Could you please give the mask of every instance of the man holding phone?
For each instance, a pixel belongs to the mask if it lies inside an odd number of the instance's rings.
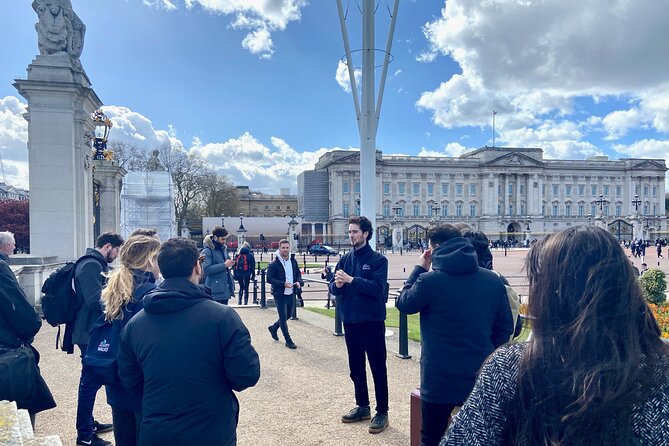
[[[296,260],[290,254],[290,242],[286,239],[281,239],[279,245],[275,260],[267,267],[267,281],[271,284],[272,292],[275,302],[279,318],[276,322],[267,328],[274,340],[279,340],[278,333],[279,327],[284,337],[286,347],[293,349],[297,348],[290,335],[288,330],[287,321],[288,316],[292,314],[294,302],[294,294],[303,284],[300,270]]]

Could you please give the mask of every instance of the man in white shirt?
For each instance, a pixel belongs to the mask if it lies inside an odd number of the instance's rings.
[[[291,338],[288,330],[287,321],[288,316],[292,314],[295,298],[294,294],[296,289],[301,289],[303,282],[299,267],[295,259],[290,254],[290,242],[286,239],[281,239],[279,245],[275,260],[267,267],[267,279],[271,286],[272,294],[274,298],[279,318],[276,322],[268,327],[269,332],[274,340],[279,340],[278,333],[279,327],[285,339],[285,346],[291,349],[296,349],[297,347]]]

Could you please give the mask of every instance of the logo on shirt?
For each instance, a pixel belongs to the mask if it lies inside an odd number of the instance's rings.
[[[365,271],[371,271],[371,265],[367,264],[365,264],[362,266],[362,270]]]
[[[101,341],[97,349],[100,352],[108,352],[110,345],[106,340]]]

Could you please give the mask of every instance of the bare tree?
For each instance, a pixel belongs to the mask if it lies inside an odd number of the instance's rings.
[[[129,171],[145,171],[148,158],[148,154],[146,150],[134,144],[116,140],[110,140],[108,143],[108,148],[112,150],[114,158],[118,162],[119,166]]]
[[[204,178],[207,185],[201,195],[202,207],[203,215],[216,216],[223,214],[231,216],[239,214],[239,201],[236,189],[226,177],[222,175],[212,171]]]

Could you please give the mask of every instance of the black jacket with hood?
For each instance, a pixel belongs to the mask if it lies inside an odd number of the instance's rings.
[[[395,304],[399,310],[411,314],[420,312],[420,323],[422,347],[421,360],[421,396],[426,402],[461,405],[473,388],[477,373],[486,358],[499,346],[508,341],[513,329],[510,310],[505,288],[497,274],[478,266],[476,251],[468,240],[458,237],[446,242],[432,252],[432,272],[416,265]]]
[[[144,309],[131,319],[122,331],[119,355],[119,372],[123,385],[131,391],[143,391],[142,409],[143,417],[140,432],[140,444],[168,446],[175,445],[235,445],[239,406],[234,391],[241,391],[256,384],[260,375],[259,357],[252,345],[249,332],[233,308],[214,302],[207,288],[191,283],[187,278],[168,278],[144,297]]]

